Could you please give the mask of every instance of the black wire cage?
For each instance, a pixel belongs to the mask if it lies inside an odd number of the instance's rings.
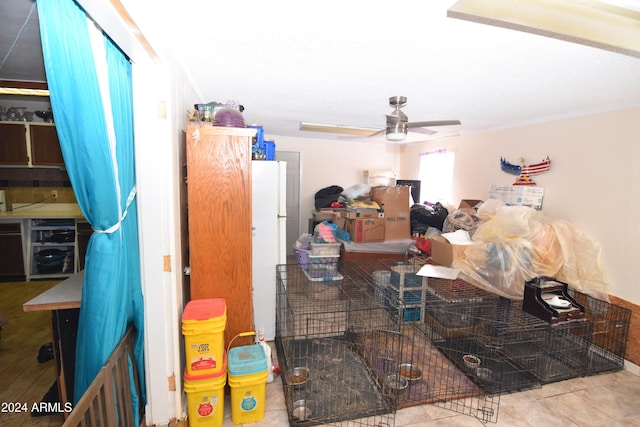
[[[585,317],[590,326],[586,339],[587,343],[587,350],[584,365],[584,375],[591,375],[624,369],[624,363],[631,319],[631,310],[591,296],[570,288],[567,293],[585,308]]]
[[[283,366],[283,380],[291,424],[310,424],[380,426],[393,425],[395,409],[429,403],[477,418],[484,423],[497,422],[500,395],[538,387],[551,382],[623,369],[631,311],[570,289],[568,294],[585,308],[585,315],[576,321],[550,322],[523,310],[523,301],[508,299],[479,288],[461,279],[425,277],[417,273],[429,260],[418,256],[409,260],[386,259],[360,260],[320,268],[321,274],[309,274],[306,264],[277,266],[278,283],[277,344],[279,360]],[[294,373],[294,368],[307,368],[297,384],[286,372]]]
[[[398,374],[402,348],[402,336],[399,324],[392,322],[386,310],[377,304],[370,293],[367,282],[362,278],[340,273],[338,267],[324,266],[322,270],[329,273],[318,275],[309,275],[309,265],[279,265],[277,269],[277,286],[276,343],[290,425],[313,425],[394,426],[397,396],[406,385]]]
[[[465,365],[463,357],[467,355],[477,357],[481,354],[478,348],[473,348],[470,340],[464,338],[473,337],[473,332],[481,319],[480,314],[490,306],[494,311],[499,297],[458,280],[432,279],[417,274],[428,261],[423,258],[417,257],[406,261],[390,260],[373,260],[355,261],[349,264],[349,271],[357,271],[371,283],[375,301],[387,310],[389,316],[395,323],[400,324],[403,336],[402,366],[409,367],[414,374],[406,391],[399,396],[396,403],[399,408],[429,403],[477,418],[484,423],[497,421],[500,393],[494,388],[501,383],[503,365],[498,354],[483,353],[483,366]]]

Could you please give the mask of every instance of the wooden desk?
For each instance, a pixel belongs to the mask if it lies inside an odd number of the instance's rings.
[[[84,271],[81,271],[23,304],[23,311],[27,312],[51,310],[74,309],[79,309],[82,295],[82,289],[84,277]]]
[[[63,409],[68,402],[73,404],[74,396],[75,360],[77,329],[84,277],[84,270],[76,274],[23,304],[23,312],[29,312],[51,310],[52,314],[51,326],[52,334],[52,344],[57,373],[57,381],[60,399]],[[65,412],[65,418],[69,414]]]

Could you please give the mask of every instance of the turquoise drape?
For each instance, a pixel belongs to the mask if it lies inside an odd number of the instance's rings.
[[[85,272],[77,340],[75,382],[75,402],[82,396],[131,323],[135,325],[138,332],[135,353],[140,376],[144,388],[143,328],[143,303],[138,245],[134,158],[131,63],[112,41],[103,34],[97,33],[102,41],[101,46],[91,42],[97,30],[80,7],[73,0],[37,0],[44,58],[52,109],[67,170],[76,198],[84,216],[95,231],[90,238],[85,261]]]

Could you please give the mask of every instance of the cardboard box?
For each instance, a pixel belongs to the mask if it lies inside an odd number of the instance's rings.
[[[361,243],[381,242],[385,240],[385,218],[357,218],[355,219],[346,219],[345,230],[350,234],[352,242]]]
[[[544,192],[544,188],[535,186],[513,185],[507,186],[491,185],[489,194],[489,198],[503,200],[507,206],[524,206],[531,207],[537,210],[541,210],[542,206]]]
[[[459,244],[453,243],[445,237],[439,235],[430,238],[431,244],[431,259],[436,263],[441,265],[450,267],[457,261],[463,259],[466,250],[472,243],[467,232],[464,230],[458,230],[455,232],[446,234],[452,236],[451,238],[454,242],[459,241],[465,244]]]
[[[453,265],[454,261],[462,257],[467,246],[465,245],[453,245],[446,239],[440,236],[435,236],[430,239],[431,243],[431,259],[437,264],[449,267]]]
[[[460,209],[465,208],[469,208],[477,210],[478,208],[483,202],[482,200],[472,199],[462,199],[458,207]]]
[[[410,196],[409,198],[410,187],[406,186],[388,186],[386,187],[375,187],[371,189],[371,199],[379,204],[384,211],[385,229],[385,240],[391,240],[411,238],[410,217]]]
[[[340,214],[339,211],[335,211],[330,209],[322,209],[313,211],[313,216],[314,220],[321,222],[322,221],[327,221],[335,223],[338,218]]]
[[[374,209],[370,209],[366,208],[362,209],[356,208],[357,209],[351,208],[346,208],[340,212],[340,216],[343,218],[353,219],[358,218],[384,218],[384,212]]]

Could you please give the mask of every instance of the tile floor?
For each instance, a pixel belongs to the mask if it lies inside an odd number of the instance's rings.
[[[487,427],[556,427],[588,427],[605,426],[609,427],[640,426],[640,377],[628,370],[572,379],[548,384],[539,388],[500,396],[498,419],[497,423],[487,423]],[[458,426],[483,427],[482,422],[469,416],[458,414],[431,404],[399,409],[395,415],[395,427],[442,426]],[[267,384],[266,393],[265,418],[258,422],[244,425],[259,427],[279,427],[288,425],[288,417],[280,378],[276,378],[274,382]],[[234,426],[231,420],[230,399],[226,398],[224,426]],[[353,423],[348,425],[345,421],[344,426],[358,426]]]

